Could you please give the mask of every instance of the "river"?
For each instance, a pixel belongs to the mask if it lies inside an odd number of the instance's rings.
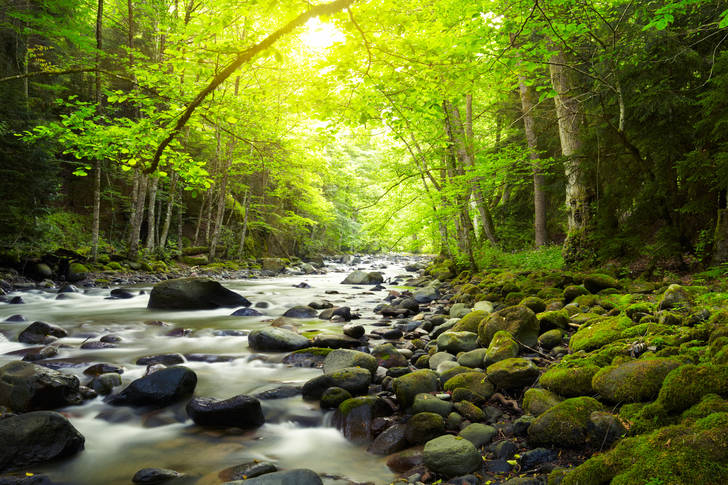
[[[197,372],[198,380],[195,396],[226,398],[239,394],[253,394],[283,385],[301,385],[322,372],[318,369],[293,367],[280,363],[285,353],[251,353],[245,333],[264,326],[294,305],[305,305],[314,300],[327,299],[335,305],[345,305],[362,314],[361,322],[369,331],[378,318],[372,310],[387,295],[386,291],[371,292],[366,288],[340,284],[346,273],[356,268],[383,272],[386,280],[406,273],[403,267],[413,259],[400,257],[395,259],[370,259],[356,266],[328,265],[328,274],[233,280],[223,281],[224,285],[248,298],[265,316],[234,317],[230,308],[192,311],[151,311],[146,309],[151,285],[135,287],[132,299],[108,299],[110,289],[93,288],[58,299],[54,290],[33,290],[14,293],[9,296],[22,295],[25,305],[0,304],[0,331],[8,340],[0,340],[0,366],[20,356],[8,354],[31,346],[17,342],[17,335],[33,321],[40,320],[61,326],[69,332],[57,357],[65,363],[61,371],[77,375],[83,385],[90,380],[82,371],[95,363],[109,363],[124,366],[123,387],[144,374],[146,367],[134,364],[139,357],[163,353],[200,354],[226,357],[217,362],[190,360],[183,364]],[[378,484],[391,482],[394,477],[382,458],[368,453],[363,447],[350,444],[331,423],[331,411],[323,413],[316,402],[306,402],[299,396],[262,401],[266,424],[253,431],[205,429],[194,425],[184,411],[184,402],[152,412],[140,412],[130,407],[111,407],[100,397],[61,410],[86,438],[85,451],[68,460],[31,470],[46,473],[54,482],[83,485],[128,484],[136,471],[145,467],[170,468],[195,478],[189,482],[203,485],[222,483],[217,474],[225,468],[255,460],[272,461],[281,469],[308,468],[326,476],[323,483],[373,482]],[[80,349],[82,342],[112,333],[122,338],[116,348],[89,350]],[[325,330],[340,333],[342,323],[302,320],[300,331]],[[13,323],[2,321],[12,314],[22,314],[28,321]],[[295,288],[302,282],[308,283],[311,288]]]

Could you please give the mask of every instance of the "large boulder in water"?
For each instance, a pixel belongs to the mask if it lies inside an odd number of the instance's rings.
[[[16,412],[52,409],[80,403],[82,399],[79,393],[79,380],[74,376],[66,375],[60,372],[27,362],[19,361],[13,361],[0,368],[0,405],[6,406]]]
[[[187,414],[197,424],[201,426],[234,427],[245,429],[252,429],[262,426],[265,420],[259,399],[245,395],[238,395],[226,400],[219,400],[211,398],[193,398],[186,407]]]
[[[158,407],[163,407],[191,395],[196,387],[197,379],[195,372],[185,366],[175,366],[163,369],[138,379],[133,382],[118,394],[110,397],[108,402],[113,405],[147,406]]]
[[[155,285],[151,292],[148,307],[150,309],[185,310],[212,309],[220,307],[237,307],[242,306],[247,307],[252,304],[244,297],[224,287],[218,282],[209,278],[190,277],[164,281]]]
[[[20,333],[18,337],[19,342],[31,344],[47,344],[52,342],[59,338],[66,337],[68,334],[63,328],[40,321],[35,321]]]
[[[378,284],[383,282],[384,280],[382,273],[378,272],[366,272],[358,270],[348,275],[342,282],[342,284],[351,284],[355,285],[360,284],[373,285]]]
[[[293,469],[293,470],[273,472],[264,474],[256,477],[238,481],[226,482],[225,485],[322,485],[323,483],[320,477],[313,471],[309,469]]]
[[[69,456],[83,450],[85,439],[62,414],[51,411],[37,411],[6,418],[0,421],[0,472],[11,469],[20,469],[30,466]]]
[[[312,345],[308,339],[292,331],[276,327],[267,327],[269,328],[257,329],[249,333],[248,340],[250,348],[256,351],[292,351],[302,349]]]

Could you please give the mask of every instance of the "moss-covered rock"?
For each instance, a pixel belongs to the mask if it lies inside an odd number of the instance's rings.
[[[635,322],[639,322],[644,316],[651,315],[655,312],[655,305],[651,303],[647,302],[638,302],[630,305],[626,307],[625,312],[628,317]]]
[[[591,274],[584,277],[583,286],[591,293],[597,293],[605,289],[616,288],[620,288],[621,286],[618,280],[608,275],[602,274]]]
[[[563,301],[567,304],[573,301],[578,297],[582,295],[588,295],[589,291],[582,286],[572,285],[565,287],[563,293]]]
[[[421,369],[397,378],[393,382],[393,387],[398,401],[404,410],[413,404],[416,395],[422,393],[429,393],[439,391],[440,383],[438,376],[434,371],[427,369]]]
[[[445,382],[444,387],[444,391],[454,391],[459,388],[464,388],[480,396],[485,400],[489,399],[494,392],[494,386],[487,378],[486,374],[482,372],[467,372],[456,375]]]
[[[371,351],[371,355],[377,359],[378,365],[386,368],[397,367],[402,367],[408,364],[406,357],[400,353],[394,345],[390,343],[385,343],[376,346]]]
[[[360,367],[368,370],[373,376],[376,372],[378,365],[376,358],[369,354],[358,351],[346,349],[338,349],[332,351],[327,354],[323,362],[323,369],[325,374],[329,374],[336,371],[349,367]]]
[[[717,394],[728,398],[728,365],[692,365],[688,364],[677,368],[671,371],[664,380],[657,399],[656,403],[670,413],[677,413],[689,408],[700,401],[702,397],[708,394]]]
[[[567,397],[574,397],[588,395],[593,392],[592,385],[593,376],[599,371],[599,367],[595,365],[586,365],[582,367],[553,367],[549,369],[540,377],[539,382],[543,387],[559,395]]]
[[[489,315],[489,313],[484,311],[472,311],[463,317],[453,326],[451,330],[456,332],[465,331],[477,333],[479,324],[483,319]]]
[[[526,391],[524,395],[522,407],[526,413],[530,414],[537,417],[563,400],[564,399],[552,392],[545,389],[535,388],[531,388]]]
[[[563,342],[564,336],[564,332],[560,329],[552,329],[541,334],[538,339],[538,342],[541,347],[547,350],[549,350],[559,345]]]
[[[412,412],[416,414],[426,412],[438,414],[446,418],[452,410],[452,402],[443,400],[431,394],[425,393],[416,394],[412,408]]]
[[[489,345],[495,334],[500,331],[506,331],[510,333],[514,339],[526,346],[536,346],[540,328],[538,319],[533,311],[527,307],[519,305],[505,308],[491,315],[480,323],[478,330],[478,334],[482,345],[486,346]]]
[[[479,348],[468,352],[464,352],[458,355],[457,360],[458,364],[462,366],[473,368],[485,368],[485,357],[487,349],[483,348]]]
[[[601,369],[594,377],[592,381],[592,387],[603,399],[616,403],[640,402],[653,400],[660,390],[663,381],[669,372],[681,365],[678,361],[666,358],[656,358],[654,359],[640,359]]]
[[[466,419],[472,422],[479,422],[485,420],[486,416],[482,409],[473,403],[467,400],[461,400],[454,403],[454,407],[455,411]]]
[[[594,322],[579,329],[570,339],[569,346],[575,352],[583,350],[587,351],[597,349],[620,338],[623,331],[634,324],[628,317],[612,317],[602,318]]]
[[[481,455],[470,441],[461,437],[456,437],[449,435],[444,435],[427,442],[424,447],[423,456],[425,465],[431,470],[449,477],[460,476],[474,471],[482,464]]]
[[[539,375],[539,369],[531,360],[523,358],[510,358],[498,362],[491,365],[485,370],[489,381],[493,383],[496,387],[507,390],[516,390],[533,384],[537,379]]]
[[[339,407],[339,405],[348,399],[353,398],[350,392],[340,387],[333,386],[325,390],[321,397],[320,403],[321,409],[335,409]]]
[[[728,413],[714,413],[690,425],[669,426],[648,434],[622,440],[610,451],[594,456],[567,474],[562,483],[566,485],[602,484],[610,483],[614,485],[651,484],[671,485],[694,484],[719,484],[728,482]]]
[[[567,330],[569,327],[570,315],[565,309],[555,311],[546,311],[539,314],[537,316],[540,326],[540,331],[546,331],[554,329],[558,329]]]
[[[468,331],[462,331],[458,332],[454,331],[447,331],[438,336],[436,341],[439,350],[456,354],[460,352],[465,352],[473,350],[478,347],[478,334]]]
[[[460,374],[472,372],[475,370],[471,368],[458,365],[454,365],[456,366],[441,370],[438,372],[439,376],[440,383],[443,384],[453,377]]]
[[[678,310],[689,311],[693,305],[693,299],[689,292],[683,287],[677,284],[671,284],[664,292],[661,297],[658,307],[659,310]]]
[[[494,427],[480,423],[472,423],[461,430],[458,436],[462,437],[472,442],[475,447],[478,448],[487,444],[497,435],[497,431]]]
[[[525,306],[532,310],[535,313],[540,313],[546,311],[546,305],[545,301],[538,297],[534,296],[530,296],[522,299],[519,303],[519,305]]]
[[[484,359],[485,366],[488,366],[496,362],[507,359],[517,357],[519,350],[519,345],[513,340],[513,336],[507,331],[498,331],[493,337],[488,346]]]
[[[405,434],[407,441],[413,445],[423,444],[432,439],[445,433],[445,423],[443,418],[440,414],[429,412],[419,412],[410,418],[406,423]]]
[[[75,262],[70,264],[66,274],[66,280],[72,283],[83,280],[87,277],[89,272],[88,268],[84,265],[77,262]]]
[[[590,397],[584,396],[565,400],[547,410],[534,420],[528,428],[529,443],[540,445],[550,445],[571,448],[579,448],[600,438],[594,434],[593,426],[590,418],[593,412],[603,410],[602,404]]]

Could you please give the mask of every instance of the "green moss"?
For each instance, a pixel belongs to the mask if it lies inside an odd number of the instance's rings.
[[[521,300],[525,298],[525,293],[518,291],[509,292],[505,297],[504,302],[505,304],[510,306],[514,305],[518,305]]]
[[[652,335],[668,335],[673,333],[673,327],[668,326],[653,322],[649,322],[647,323],[641,323],[628,328],[621,333],[621,338],[627,338],[632,339]]]
[[[722,365],[684,365],[668,373],[661,388],[656,402],[666,410],[671,413],[681,412],[699,402],[705,394],[717,394],[723,396],[728,396],[728,366]]]
[[[567,397],[576,397],[590,394],[593,392],[592,385],[593,376],[599,371],[599,367],[591,365],[581,367],[553,367],[540,376],[539,383],[545,388],[559,395]]]
[[[483,397],[486,400],[490,398],[494,392],[494,385],[488,381],[485,373],[479,372],[466,372],[457,375],[447,380],[443,387],[445,391],[453,391],[459,388],[464,388]]]
[[[593,350],[620,339],[623,331],[634,324],[628,317],[608,317],[581,328],[571,337],[569,345],[573,351],[586,350]]]
[[[329,348],[310,347],[308,348],[302,349],[291,352],[290,356],[291,355],[311,355],[324,357],[334,350]]]
[[[600,297],[596,295],[591,295],[587,294],[585,295],[581,295],[575,298],[573,302],[584,308],[588,308],[594,306],[599,305],[600,301]]]
[[[534,416],[538,416],[562,401],[561,397],[554,393],[545,389],[531,388],[526,391],[523,398],[522,408],[525,412]]]
[[[616,485],[650,484],[658,485],[711,484],[727,483],[728,479],[728,413],[715,413],[698,421],[693,426],[685,425],[669,426],[648,434],[623,440],[612,450],[592,458],[569,473],[562,483],[566,485],[576,485],[610,483]]]
[[[590,418],[593,412],[603,410],[602,404],[590,397],[583,396],[568,399],[557,404],[546,411],[533,421],[528,430],[529,441],[535,444],[552,445],[563,447],[580,447],[592,439],[591,433],[592,427]]]
[[[717,394],[706,394],[701,400],[701,401],[683,412],[681,416],[683,423],[688,424],[717,412],[728,412],[728,401]]]
[[[525,306],[531,309],[535,313],[540,313],[546,311],[546,303],[540,298],[534,296],[530,296],[521,300],[518,304]]]
[[[467,331],[477,333],[479,324],[484,318],[488,316],[488,313],[484,311],[472,311],[460,319],[451,330],[454,331]]]
[[[592,388],[606,400],[617,403],[646,401],[654,399],[660,390],[663,381],[669,372],[678,367],[681,363],[671,359],[640,359],[604,368],[594,375],[592,382]]]
[[[652,315],[655,310],[655,305],[651,303],[647,302],[639,302],[630,305],[626,307],[625,312],[628,317],[634,321],[638,321],[645,315]]]
[[[111,261],[106,265],[110,270],[115,271],[122,271],[123,269],[122,265],[118,262],[114,261]]]

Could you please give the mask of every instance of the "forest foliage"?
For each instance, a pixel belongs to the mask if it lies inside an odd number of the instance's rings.
[[[0,215],[1,246],[32,254],[70,246],[96,256],[98,252],[169,257],[187,246],[205,246],[210,257],[302,256],[328,252],[398,250],[441,253],[472,267],[495,262],[498,254],[537,247],[559,247],[567,263],[593,263],[615,259],[637,261],[647,268],[662,262],[683,268],[725,260],[719,214],[728,208],[728,2],[723,1],[461,0],[337,0],[320,18],[305,3],[268,0],[55,0],[3,0],[0,15],[0,189],[6,204]],[[304,25],[286,31],[265,49],[256,46],[298,16],[312,16]],[[180,122],[187,106],[200,102],[187,121]],[[544,265],[558,251],[548,249]],[[228,72],[248,52],[256,52]]]

